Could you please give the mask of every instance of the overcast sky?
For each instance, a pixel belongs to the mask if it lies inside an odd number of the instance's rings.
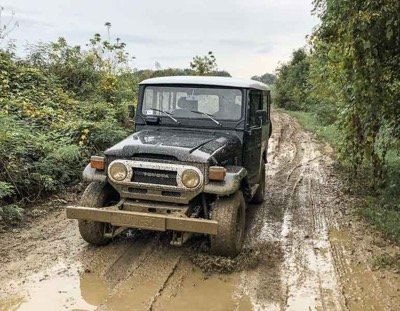
[[[154,68],[156,60],[164,68],[173,67],[186,68],[194,55],[203,55],[212,50],[217,59],[219,70],[228,70],[233,76],[246,78],[268,72],[273,72],[279,62],[287,61],[292,51],[306,43],[305,35],[309,34],[318,21],[310,12],[312,8],[311,0],[155,0],[91,0],[0,0],[0,5],[5,8],[5,14],[9,14],[13,9],[20,26],[12,32],[10,37],[17,40],[20,51],[27,42],[31,43],[54,40],[63,35],[70,44],[85,44],[96,31],[106,36],[105,22],[112,22],[112,38],[120,37],[127,45],[128,51],[137,58],[132,64],[139,69]]]

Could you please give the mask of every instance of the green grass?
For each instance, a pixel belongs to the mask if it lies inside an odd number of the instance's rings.
[[[400,151],[396,150],[390,150],[387,155],[387,178],[384,184],[373,192],[366,190],[365,186],[353,190],[359,196],[364,199],[362,204],[359,209],[359,215],[368,222],[375,228],[383,233],[390,240],[400,245],[400,155]],[[325,140],[334,147],[338,144],[339,133],[334,125],[324,126],[319,122],[314,113],[310,112],[295,111],[291,111],[280,109],[275,109],[284,112],[296,118],[305,129],[314,133],[321,139]],[[393,266],[393,263],[389,264],[387,262],[394,262],[400,265],[400,259],[396,258],[391,261],[387,259],[381,260],[381,264],[376,266],[383,267]],[[363,184],[362,179],[359,184]],[[371,193],[368,195],[365,193]]]
[[[390,256],[392,255],[385,255],[374,258],[372,261],[372,266],[376,269],[392,269],[399,270],[400,272],[400,255]]]
[[[323,125],[317,120],[316,116],[312,112],[294,111],[285,110],[281,109],[276,109],[286,113],[296,118],[299,122],[306,130],[314,133],[320,138],[326,141],[332,145],[332,146],[336,146],[337,142],[338,132],[334,125]]]
[[[400,158],[399,153],[392,149],[388,154],[387,161],[388,176],[384,185],[378,189],[376,195],[367,197],[365,206],[360,209],[360,214],[375,227],[386,235],[390,239],[400,245],[400,174],[399,176],[400,168]]]

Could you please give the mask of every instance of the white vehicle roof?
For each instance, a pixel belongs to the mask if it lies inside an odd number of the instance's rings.
[[[247,88],[251,88],[261,90],[269,90],[269,87],[265,84],[254,80],[248,79],[244,79],[228,77],[206,76],[169,76],[167,77],[160,77],[147,79],[140,82],[141,85],[154,84],[183,84],[202,85],[223,86],[232,87]]]

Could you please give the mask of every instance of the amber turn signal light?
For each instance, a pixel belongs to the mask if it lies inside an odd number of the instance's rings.
[[[104,170],[105,166],[105,158],[100,156],[92,156],[90,159],[90,164],[91,168],[93,168],[97,170]]]
[[[226,174],[226,170],[224,167],[218,166],[213,166],[209,168],[209,175],[208,173],[209,180],[213,180],[222,181],[225,179]]]

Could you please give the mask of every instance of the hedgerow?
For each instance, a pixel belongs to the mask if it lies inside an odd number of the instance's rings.
[[[22,214],[21,207],[52,192],[61,190],[77,181],[90,155],[98,153],[125,137],[131,129],[127,119],[126,106],[135,100],[137,83],[132,72],[120,67],[125,59],[119,59],[110,66],[110,59],[104,59],[103,54],[107,51],[100,37],[96,36],[91,49],[84,51],[79,47],[70,47],[63,38],[54,43],[31,46],[31,52],[26,59],[19,59],[11,50],[0,50],[0,217],[4,220],[20,218]],[[107,44],[109,52],[124,50],[122,48]]]

